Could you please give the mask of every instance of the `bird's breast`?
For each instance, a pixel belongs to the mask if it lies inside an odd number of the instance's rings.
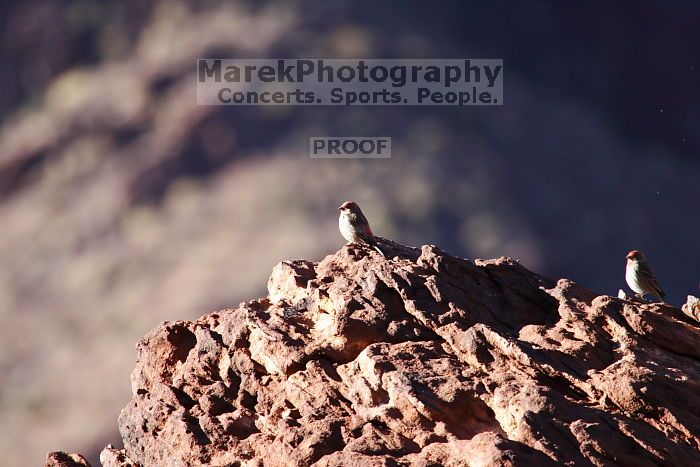
[[[357,242],[357,236],[356,231],[351,222],[346,215],[342,214],[339,217],[339,229],[343,237],[349,242]]]

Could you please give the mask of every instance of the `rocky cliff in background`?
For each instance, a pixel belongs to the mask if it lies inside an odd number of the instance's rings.
[[[626,466],[699,465],[700,459],[700,330],[699,324],[674,307],[598,295],[568,280],[554,281],[534,274],[510,258],[471,261],[453,257],[430,245],[415,249],[384,241],[391,260],[352,244],[318,263],[300,260],[282,262],[274,268],[268,284],[269,296],[194,320],[163,323],[138,342],[138,360],[132,375],[133,398],[118,420],[125,449],[106,448],[100,457],[105,466],[150,465],[511,465],[621,465]]]

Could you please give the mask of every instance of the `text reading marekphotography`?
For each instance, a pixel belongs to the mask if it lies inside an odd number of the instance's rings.
[[[201,59],[197,61],[197,104],[202,105],[456,105],[503,105],[503,61],[499,59],[423,59],[417,60],[379,59]]]

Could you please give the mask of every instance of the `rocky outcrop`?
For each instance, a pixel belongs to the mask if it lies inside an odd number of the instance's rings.
[[[690,295],[688,295],[686,303],[682,307],[683,312],[692,318],[697,321],[700,321],[700,298]]]
[[[73,453],[69,453],[61,451],[56,451],[47,453],[46,467],[90,467],[90,465],[82,455]]]
[[[509,258],[470,261],[453,257],[430,245],[417,250],[383,240],[389,260],[359,246],[349,245],[320,262],[286,261],[276,265],[268,282],[269,297],[204,316],[193,322],[180,321],[164,323],[139,341],[137,363],[132,375],[133,397],[118,419],[125,450],[105,449],[101,458],[104,465],[307,465],[330,466],[365,465],[620,465],[625,466],[700,465],[700,326],[680,310],[667,305],[600,296],[566,279],[554,281],[531,272]]]

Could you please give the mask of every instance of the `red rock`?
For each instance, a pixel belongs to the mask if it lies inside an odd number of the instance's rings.
[[[452,257],[429,245],[418,250],[384,241],[389,260],[358,246],[347,246],[317,264],[305,261],[282,262],[274,268],[268,284],[269,296],[187,322],[164,323],[138,343],[138,359],[132,378],[134,396],[118,419],[125,450],[103,450],[105,465],[223,465],[416,466],[700,465],[700,327],[679,310],[666,305],[600,296],[568,280],[553,281],[535,274],[509,258],[471,261]]]
[[[700,321],[700,298],[690,295],[688,295],[686,303],[682,306],[682,310],[686,315],[691,317],[696,321]]]
[[[46,467],[90,467],[90,465],[84,457],[80,454],[68,453],[61,451],[47,453]]]
[[[136,467],[135,463],[129,459],[124,450],[120,450],[115,448],[111,445],[107,445],[100,454],[100,462],[103,467]]]

